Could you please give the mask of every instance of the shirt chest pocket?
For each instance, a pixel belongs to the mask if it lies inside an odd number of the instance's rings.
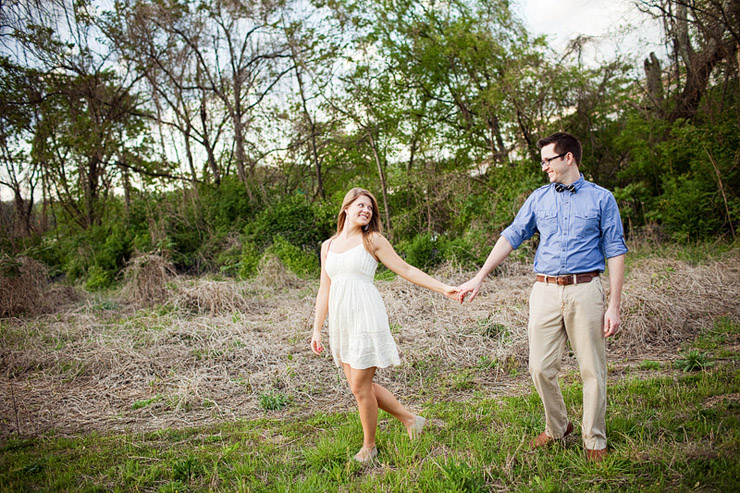
[[[574,218],[573,230],[577,236],[598,234],[599,228],[599,211],[594,209],[592,210],[585,210],[576,212],[573,214]]]
[[[537,227],[541,237],[547,237],[557,233],[558,229],[558,218],[557,211],[551,210],[538,210],[536,213]]]

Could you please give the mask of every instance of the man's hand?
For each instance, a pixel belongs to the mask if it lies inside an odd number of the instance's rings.
[[[609,307],[606,312],[604,316],[604,322],[603,329],[604,337],[609,337],[617,332],[619,328],[620,324],[620,317],[619,310],[611,307]]]
[[[470,297],[469,301],[472,302],[479,292],[482,284],[482,280],[480,280],[476,277],[466,282],[458,287],[459,297],[459,302],[462,304],[464,301],[466,296],[470,293]]]

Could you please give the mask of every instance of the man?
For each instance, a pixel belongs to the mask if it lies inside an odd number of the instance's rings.
[[[601,462],[607,455],[605,425],[606,397],[606,375],[605,338],[617,332],[620,322],[619,308],[624,275],[624,256],[627,251],[619,211],[613,195],[607,190],[585,180],[579,169],[583,149],[578,139],[568,133],[557,133],[538,141],[542,168],[548,175],[550,184],[535,190],[526,201],[509,227],[504,230],[482,267],[475,277],[460,286],[460,303],[468,293],[471,301],[476,297],[486,276],[523,242],[539,231],[540,239],[534,262],[536,278],[531,294],[528,329],[529,347],[529,369],[545,410],[546,428],[532,443],[533,448],[542,447],[571,433],[574,427],[569,420],[557,380],[566,339],[570,342],[578,362],[583,383],[583,409],[582,434],[587,459]],[[599,274],[605,270],[605,258],[608,265],[611,296],[607,307]]]

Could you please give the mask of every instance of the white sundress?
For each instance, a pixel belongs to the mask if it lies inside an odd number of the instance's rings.
[[[355,247],[342,253],[327,252],[325,270],[331,280],[328,305],[329,330],[329,343],[335,364],[348,363],[352,368],[363,369],[374,367],[383,368],[392,365],[400,365],[400,360],[397,347],[390,331],[387,314],[382,298],[373,283],[377,262],[362,243]]]

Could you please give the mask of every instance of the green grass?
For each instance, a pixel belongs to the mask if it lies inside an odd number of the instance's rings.
[[[417,442],[411,442],[398,422],[381,412],[378,437],[379,457],[374,464],[365,467],[349,461],[361,444],[362,434],[357,413],[315,414],[303,419],[233,422],[214,426],[139,434],[92,434],[70,438],[50,435],[33,438],[12,437],[0,447],[0,490],[7,492],[37,490],[72,491],[340,491],[485,491],[502,489],[512,491],[664,491],[736,491],[740,489],[740,405],[732,394],[740,393],[740,373],[735,362],[726,362],[693,374],[675,370],[672,376],[642,379],[632,376],[610,386],[607,425],[611,454],[603,464],[591,464],[584,460],[578,425],[573,437],[546,450],[530,451],[527,443],[544,427],[541,405],[536,394],[496,399],[479,397],[463,402],[446,402],[430,398],[422,413],[434,421]],[[581,413],[582,388],[578,382],[562,386],[570,416],[578,423]]]
[[[585,462],[580,435],[582,387],[576,370],[562,373],[563,394],[577,433],[547,450],[529,451],[528,442],[544,428],[542,406],[534,390],[522,396],[493,398],[477,378],[491,371],[518,371],[518,363],[483,358],[476,368],[462,368],[456,373],[439,373],[440,360],[430,353],[416,359],[408,376],[410,389],[417,391],[416,399],[426,399],[420,409],[432,424],[418,441],[411,443],[398,422],[381,412],[378,437],[379,458],[367,467],[349,460],[363,441],[357,413],[313,414],[303,419],[241,421],[187,429],[165,429],[149,433],[107,434],[92,433],[69,438],[50,434],[31,438],[14,436],[0,443],[0,492],[29,491],[498,491],[740,491],[740,357],[735,349],[740,341],[740,323],[728,318],[719,318],[669,361],[639,360],[632,362],[642,372],[627,372],[609,384],[607,426],[611,455],[602,465]],[[302,398],[267,389],[259,397],[264,410],[279,409]],[[152,392],[153,397],[131,403],[132,409],[174,405],[166,395]],[[424,390],[423,381],[429,377],[441,381],[434,394]],[[475,397],[459,402],[453,399],[462,390]],[[475,328],[494,327],[497,337],[500,328],[481,322]],[[133,318],[127,320],[133,330],[139,330]],[[8,328],[0,323],[3,337],[8,337]],[[681,361],[693,364],[686,372]],[[286,365],[294,359],[287,354]]]

